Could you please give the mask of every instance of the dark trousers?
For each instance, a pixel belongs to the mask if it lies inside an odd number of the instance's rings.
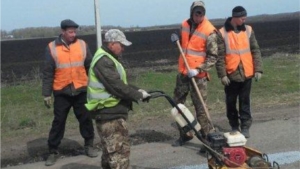
[[[53,151],[51,150],[56,151],[64,135],[66,122],[68,114],[72,106],[75,115],[79,123],[80,132],[82,136],[85,140],[85,145],[92,144],[93,144],[94,135],[94,131],[93,124],[88,111],[85,107],[86,99],[86,93],[79,93],[81,94],[75,96],[61,95],[54,96],[54,118],[52,123],[52,127],[49,134],[48,143],[49,148],[50,152]]]
[[[249,129],[252,123],[252,119],[250,107],[250,93],[251,89],[252,79],[248,79],[243,82],[237,82],[231,81],[229,85],[230,86],[225,86],[226,101],[227,117],[229,121],[230,127],[238,129],[239,127],[243,128],[247,128]],[[236,107],[237,99],[238,97],[239,103],[239,109],[238,111]],[[239,120],[240,118],[241,123],[241,127],[240,125]]]

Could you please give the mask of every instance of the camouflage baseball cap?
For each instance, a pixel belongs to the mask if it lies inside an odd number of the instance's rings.
[[[104,41],[107,42],[119,42],[124,45],[127,46],[129,46],[133,43],[129,41],[128,41],[125,36],[123,32],[117,29],[111,29],[105,33],[105,37]]]
[[[203,1],[194,1],[191,6],[190,9],[190,15],[192,19],[192,15],[194,12],[205,15],[206,10],[205,9],[205,5]]]

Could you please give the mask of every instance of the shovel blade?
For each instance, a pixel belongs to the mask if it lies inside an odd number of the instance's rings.
[[[174,42],[178,41],[179,39],[178,35],[176,33],[172,33],[171,37],[171,41]]]

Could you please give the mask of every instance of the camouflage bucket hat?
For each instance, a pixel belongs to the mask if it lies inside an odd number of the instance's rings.
[[[133,43],[129,41],[128,41],[125,36],[123,32],[117,29],[111,29],[105,33],[105,37],[104,41],[107,42],[119,42],[124,45],[127,46],[129,46]]]

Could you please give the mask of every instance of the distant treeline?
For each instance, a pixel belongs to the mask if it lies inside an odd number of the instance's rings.
[[[60,27],[27,27],[29,28],[15,29],[11,31],[7,31],[1,30],[1,38],[2,40],[17,39],[40,38],[44,38],[57,36],[60,32],[61,31]],[[179,27],[179,24],[177,24],[172,25],[160,26],[156,26],[146,27],[142,28],[138,26],[128,28],[124,28],[119,26],[104,26],[101,28],[102,32],[106,32],[108,30],[113,28],[122,30],[123,31],[140,31],[149,30],[166,29],[170,29],[175,27]],[[96,28],[93,24],[93,26],[80,26],[78,30],[77,35],[85,35],[96,34]]]
[[[60,27],[27,27],[29,28],[16,29],[9,31],[1,30],[1,38],[2,40],[9,39],[19,39],[38,38],[44,38],[57,36],[60,33],[61,29]],[[94,34],[96,33],[96,29],[95,26],[80,26],[78,31],[78,35],[85,35]],[[102,30],[109,28],[114,28],[112,27],[114,26],[109,26],[107,27],[103,27]],[[115,28],[119,28],[121,27],[113,27]]]
[[[57,36],[60,32],[60,27],[27,27],[29,28],[16,29],[9,31],[1,30],[1,39],[4,40],[22,39],[35,38],[42,38],[53,37]],[[299,10],[298,12],[267,15],[260,15],[248,17],[248,22],[258,22],[273,21],[284,20],[288,19],[299,18],[300,14]],[[180,24],[179,23],[177,24],[156,26],[146,27],[141,27],[137,26],[128,28],[124,28],[120,26],[103,26],[102,28],[102,32],[104,32],[109,29],[114,28],[121,29],[119,30],[126,31],[140,31],[149,30],[166,29],[170,29],[179,28]],[[96,29],[95,25],[91,25],[93,26],[80,26],[79,28],[78,35],[85,35],[96,34]],[[218,27],[222,25],[224,22],[226,18],[222,18],[224,19],[213,19],[211,20],[214,25]]]

